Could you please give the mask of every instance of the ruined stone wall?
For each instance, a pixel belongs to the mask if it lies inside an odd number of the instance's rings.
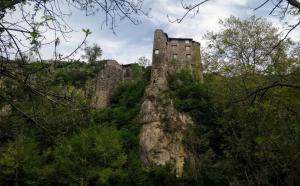
[[[106,61],[102,62],[102,66],[101,69],[97,75],[95,79],[93,79],[91,83],[93,94],[92,92],[93,98],[93,103],[91,104],[97,108],[104,108],[108,105],[109,101],[109,99],[113,91],[119,84],[122,80],[122,78],[123,74],[121,65],[119,65],[116,61],[110,60],[111,61]]]
[[[124,65],[120,65],[117,61],[113,60],[109,60],[101,62],[101,68],[97,75],[87,86],[89,86],[89,94],[91,94],[93,98],[92,99],[92,104],[95,108],[99,108],[101,109],[107,107],[109,103],[110,98],[112,95],[114,91],[122,82],[134,80],[137,77],[134,77],[134,72],[133,68],[134,64]]]

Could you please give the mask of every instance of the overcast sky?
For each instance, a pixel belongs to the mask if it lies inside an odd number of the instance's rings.
[[[257,11],[253,9],[261,3],[261,0],[212,0],[201,6],[199,10],[199,14],[192,18],[188,16],[179,24],[169,22],[167,15],[175,19],[182,16],[185,12],[180,3],[180,0],[144,0],[144,9],[152,8],[148,17],[140,17],[142,23],[138,25],[134,25],[125,20],[117,22],[116,32],[115,34],[108,28],[104,26],[101,28],[104,16],[100,13],[93,16],[86,17],[83,12],[76,10],[72,10],[72,15],[66,18],[66,22],[77,31],[71,34],[69,40],[61,43],[59,50],[62,53],[70,51],[76,47],[80,43],[84,35],[81,28],[88,28],[93,32],[88,39],[88,44],[98,43],[103,50],[103,58],[108,59],[114,59],[123,64],[132,63],[136,61],[138,57],[145,56],[151,60],[152,49],[154,30],[158,28],[163,29],[170,37],[185,37],[192,38],[202,44],[205,42],[201,39],[207,31],[216,31],[220,28],[218,23],[220,19],[227,18],[232,15],[242,18],[247,18],[253,15],[266,18],[282,30],[281,24],[277,17],[267,16],[271,6],[270,4]],[[45,48],[41,52],[46,59],[53,55],[53,51]],[[298,27],[290,36],[296,40],[300,38],[300,31]],[[186,0],[186,2],[198,2],[195,0]],[[78,53],[77,58],[81,55]]]

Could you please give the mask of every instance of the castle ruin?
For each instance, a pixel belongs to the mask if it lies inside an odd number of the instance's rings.
[[[168,75],[184,69],[191,72],[195,79],[202,81],[202,71],[200,49],[200,44],[192,39],[188,38],[171,38],[161,30],[156,30],[154,35],[153,52],[151,74],[150,83],[146,88],[143,102],[141,106],[140,112],[137,118],[140,124],[142,125],[139,137],[139,141],[141,157],[146,166],[164,165],[168,164],[172,165],[177,175],[181,177],[189,153],[185,148],[183,142],[189,127],[193,122],[189,114],[177,111],[171,98],[164,97],[164,93],[168,89]],[[116,88],[123,82],[134,80],[133,70],[134,64],[125,65],[121,65],[112,60],[101,62],[102,67],[98,74],[91,84],[94,91],[94,106],[97,108],[104,108],[108,106],[110,97]]]
[[[120,65],[117,61],[113,60],[106,60],[101,62],[101,68],[99,72],[89,85],[91,89],[89,93],[93,95],[92,105],[96,108],[101,109],[106,108],[109,104],[110,97],[111,97],[113,93],[119,85],[123,82],[133,81],[134,80],[138,78],[137,76],[136,78],[133,72],[134,66],[138,66],[138,64],[132,63],[134,64]]]
[[[142,104],[139,116],[139,120],[142,125],[142,127],[139,138],[140,140],[140,144],[141,156],[144,163],[149,166],[154,165],[162,165],[171,164],[174,168],[174,170],[178,177],[182,175],[184,166],[188,153],[184,146],[183,141],[189,125],[193,124],[191,117],[186,113],[179,112],[175,108],[172,99],[162,99],[164,91],[168,90],[168,84],[167,79],[168,75],[184,69],[190,71],[197,80],[202,81],[202,71],[200,51],[200,44],[197,42],[189,38],[169,38],[168,35],[161,30],[157,30],[156,29],[154,39],[152,65],[150,84],[145,91],[145,99]]]
[[[196,79],[202,80],[202,70],[200,52],[200,43],[197,42],[190,38],[169,38],[168,35],[161,30],[157,29],[154,36],[153,52],[152,63],[152,69],[153,81],[158,81],[152,83],[159,85],[166,85],[166,80],[165,78],[168,73],[173,73],[182,69],[189,69]]]

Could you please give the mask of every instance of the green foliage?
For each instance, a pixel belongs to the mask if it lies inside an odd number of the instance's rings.
[[[83,59],[87,59],[88,63],[92,64],[96,64],[97,59],[101,58],[102,54],[102,50],[100,46],[99,46],[95,43],[94,42],[93,46],[88,46],[84,48],[84,50],[85,54],[83,55],[82,56]],[[87,35],[91,34],[89,30],[83,30],[86,34]]]
[[[132,122],[137,115],[139,111],[142,97],[148,81],[143,79],[143,80],[134,81],[122,84],[115,92],[110,101],[111,105],[110,107],[101,112],[97,112],[95,118],[95,122],[100,123],[104,122],[108,122],[113,125],[119,128],[134,128],[137,126]]]
[[[217,159],[223,155],[222,148],[222,129],[218,122],[218,117],[221,117],[221,111],[216,108],[212,102],[212,97],[213,95],[208,86],[196,80],[188,70],[182,70],[182,71],[172,74],[168,77],[168,81],[170,90],[166,93],[174,100],[175,107],[183,112],[188,112],[192,117],[196,125],[190,127],[186,136],[184,142],[189,153],[189,159],[186,163],[186,168],[185,177],[191,185],[195,184],[212,185],[220,185],[226,181],[224,173],[220,167],[216,168],[211,159]]]
[[[174,65],[175,63],[176,65],[177,60],[175,59],[173,59],[169,62]]]
[[[117,130],[112,127],[93,127],[80,131],[82,132],[65,140],[54,150],[53,155],[54,160],[55,174],[60,176],[56,178],[59,183],[69,184],[73,185],[82,184],[88,185],[95,184],[103,184],[107,185],[111,181],[124,177],[126,173],[122,168],[127,162],[128,157],[123,150],[122,131]]]
[[[24,185],[22,184],[31,185],[36,185],[39,181],[38,176],[41,176],[40,172],[41,164],[43,159],[38,149],[38,145],[36,141],[23,135],[18,135],[14,141],[9,142],[6,151],[0,155],[0,181],[1,185]]]
[[[299,110],[300,98],[297,89],[285,87],[276,87],[268,90],[267,96],[261,98],[260,100],[253,103],[252,100],[236,101],[243,92],[244,84],[236,84],[236,77],[224,77],[217,74],[209,74],[205,75],[205,84],[202,84],[195,80],[191,74],[187,71],[182,71],[177,73],[170,75],[168,79],[170,90],[165,93],[172,98],[177,109],[190,113],[194,121],[195,125],[190,128],[185,139],[185,144],[189,153],[188,160],[185,165],[184,183],[192,185],[275,185],[278,183],[281,185],[298,184],[298,174],[300,170],[294,163],[298,164],[300,154],[299,139]],[[294,84],[299,83],[297,70],[292,75],[294,80],[289,83]],[[265,76],[255,80],[265,81],[271,77]]]
[[[265,185],[300,185],[300,145],[300,103],[299,84],[300,80],[299,59],[299,48],[289,41],[283,42],[269,54],[271,44],[279,40],[275,29],[262,20],[253,17],[245,21],[232,17],[223,22],[224,30],[208,35],[210,52],[205,59],[209,61],[204,83],[198,81],[186,69],[168,76],[169,89],[163,95],[171,99],[179,111],[190,114],[194,122],[186,131],[184,142],[188,155],[183,178],[177,178],[171,172],[171,166],[153,167],[144,168],[139,156],[138,137],[140,126],[135,120],[139,111],[146,86],[149,82],[150,68],[145,69],[137,65],[132,68],[135,79],[121,85],[115,92],[111,98],[109,107],[100,111],[90,109],[88,98],[84,97],[85,84],[94,77],[102,67],[101,63],[94,65],[77,62],[32,63],[26,66],[24,70],[35,75],[30,77],[29,81],[34,82],[35,93],[31,88],[4,78],[0,95],[0,181],[1,185],[153,185],[203,185],[207,186],[224,185]],[[46,92],[56,96],[43,96],[41,92]],[[228,56],[236,60],[228,61]],[[6,107],[7,114],[3,114]]]
[[[143,66],[140,65],[142,64],[132,64],[132,68],[133,78],[136,80],[141,79],[145,79],[145,71]]]
[[[211,145],[206,146],[213,153],[201,152],[196,160],[203,161],[203,156],[210,161],[205,162],[206,166],[203,171],[208,173],[212,166],[219,171],[224,170],[219,178],[225,177],[228,179],[224,183],[235,185],[299,185],[299,170],[294,164],[299,162],[299,134],[294,124],[299,122],[299,106],[300,100],[297,86],[288,85],[299,85],[299,66],[295,65],[300,61],[298,57],[291,55],[290,51],[295,47],[289,40],[281,43],[276,49],[272,50],[273,43],[279,43],[275,28],[263,20],[253,17],[248,20],[242,20],[232,17],[222,22],[225,29],[218,33],[208,35],[210,43],[208,63],[214,68],[208,69],[209,74],[204,78],[209,90],[210,100],[212,107],[222,111],[221,115],[216,115],[215,119],[219,133],[218,138],[219,151]],[[205,137],[201,131],[194,130],[194,136],[198,136],[199,144],[207,144],[207,139],[201,141],[201,136]],[[277,81],[288,86],[276,86]],[[208,130],[208,135],[217,129]],[[197,149],[204,149],[201,145]],[[227,59],[236,59],[230,61]]]
[[[12,109],[12,113],[5,118],[0,120],[0,125],[5,133],[1,133],[0,138],[2,143],[4,143],[11,139],[14,139],[19,133],[23,133],[35,136],[36,139],[41,142],[41,147],[46,147],[54,145],[56,141],[77,131],[82,127],[85,127],[89,125],[90,115],[89,109],[83,99],[77,95],[73,95],[72,98],[77,101],[72,102],[61,99],[57,101],[40,96],[38,96],[31,91],[22,87],[17,87],[13,86],[2,95],[6,98],[3,103],[9,104],[11,99],[17,98]],[[68,90],[61,91],[63,90],[61,88],[50,86],[46,86],[44,90],[53,92],[59,95],[64,94],[69,96]]]
[[[166,167],[144,168],[140,159],[138,148],[138,137],[140,125],[136,124],[135,118],[138,114],[145,88],[149,81],[150,70],[135,66],[136,75],[135,80],[125,83],[118,88],[112,97],[110,107],[101,111],[92,111],[88,106],[88,102],[77,89],[84,88],[85,83],[95,75],[83,75],[83,81],[72,73],[79,71],[85,74],[95,73],[101,68],[101,64],[93,66],[75,61],[71,63],[61,63],[51,64],[33,63],[28,70],[38,70],[41,78],[37,80],[44,91],[54,92],[60,95],[66,95],[73,99],[71,103],[60,100],[56,104],[42,97],[34,95],[31,91],[18,86],[14,86],[7,82],[4,102],[1,106],[6,105],[8,100],[17,97],[14,105],[25,113],[26,117],[15,110],[6,117],[1,117],[0,123],[1,131],[6,131],[0,135],[1,142],[0,169],[0,183],[11,185],[113,185],[154,185],[167,184],[171,179],[175,184],[176,178]],[[52,71],[42,71],[46,68]],[[35,137],[28,138],[23,135]]]
[[[190,112],[195,121],[200,122],[203,124],[208,124],[211,122],[207,120],[214,119],[214,116],[218,115],[218,111],[213,107],[210,100],[211,98],[211,93],[207,86],[208,85],[203,84],[194,78],[191,73],[187,70],[182,70],[182,71],[172,74],[168,77],[168,81],[170,90],[168,93],[174,100],[175,107],[179,110],[186,112]]]
[[[82,62],[74,61],[76,62],[63,63],[59,65],[56,65],[60,68],[55,69],[54,75],[53,80],[54,78],[53,85],[62,84],[69,84],[73,85],[77,87],[82,87],[89,80],[93,78],[94,78],[101,68],[101,65],[96,66],[92,66]]]

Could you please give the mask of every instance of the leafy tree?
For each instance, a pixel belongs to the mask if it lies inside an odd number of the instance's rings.
[[[170,90],[166,93],[172,98],[177,109],[190,113],[194,121],[195,125],[190,128],[185,139],[186,148],[189,153],[184,179],[190,185],[299,185],[299,169],[292,162],[299,162],[299,126],[294,124],[299,122],[299,106],[300,102],[299,91],[299,58],[293,51],[297,46],[288,40],[280,42],[277,48],[272,48],[272,43],[278,43],[280,39],[276,29],[262,19],[252,17],[246,20],[231,17],[221,22],[223,29],[217,33],[207,33],[206,38],[209,42],[204,58],[207,65],[204,84],[197,82],[188,71],[183,71],[170,75],[168,79]]]
[[[206,36],[209,41],[208,52],[205,60],[209,62],[209,67],[205,76],[206,92],[200,89],[190,88],[195,86],[192,80],[186,75],[177,75],[180,81],[172,81],[171,85],[179,88],[172,89],[175,93],[178,106],[191,113],[197,125],[192,129],[187,139],[188,148],[192,148],[194,156],[190,156],[192,164],[188,171],[197,170],[189,173],[197,180],[194,182],[207,185],[299,185],[299,169],[290,162],[298,162],[299,152],[298,124],[299,120],[298,114],[300,101],[298,92],[299,80],[299,58],[289,52],[294,48],[293,43],[287,40],[274,49],[269,42],[276,43],[280,40],[273,27],[262,20],[254,17],[247,20],[242,20],[232,17],[220,23],[225,27],[218,33],[210,33]],[[191,91],[192,95],[182,93]]]
[[[84,127],[88,127],[90,123],[90,114],[89,99],[86,99],[84,93],[79,89],[84,89],[86,82],[94,76],[96,68],[90,66],[85,63],[69,62],[71,63],[61,63],[62,67],[53,67],[55,64],[49,64],[33,63],[27,66],[32,71],[38,70],[38,74],[33,78],[39,78],[37,88],[38,96],[14,81],[9,80],[9,79],[3,82],[3,90],[0,95],[1,103],[11,105],[11,114],[0,120],[1,131],[6,131],[0,134],[1,143],[5,143],[9,140],[13,140],[18,134],[22,132],[26,134],[34,135],[36,140],[40,141],[40,147],[46,148],[55,144],[57,140],[70,135]],[[51,65],[52,71],[43,70],[45,65]],[[39,92],[47,92],[52,95],[47,97]]]
[[[139,57],[137,61],[137,63],[141,66],[145,67],[145,68],[150,65],[150,60],[148,59],[144,56],[140,57]]]
[[[193,120],[196,125],[190,127],[184,141],[188,155],[188,159],[185,165],[186,165],[184,177],[189,185],[225,185],[227,184],[225,172],[221,167],[216,168],[215,163],[224,155],[222,151],[223,137],[223,131],[222,127],[218,121],[218,119],[222,117],[222,112],[213,102],[214,93],[208,85],[200,82],[196,79],[193,76],[188,70],[182,70],[182,71],[172,74],[168,78],[168,84],[170,89],[167,93],[174,101],[175,107],[180,111],[189,113],[192,117]]]
[[[263,19],[254,17],[254,16],[247,20],[241,20],[233,16],[219,23],[224,27],[222,31],[218,33],[208,33],[206,36],[209,42],[207,50],[204,59],[207,67],[207,71],[214,72],[214,71],[226,76],[236,77],[236,85],[242,85],[243,88],[238,96],[246,97],[248,96],[252,97],[256,95],[256,93],[262,93],[269,88],[282,86],[299,89],[300,87],[289,82],[294,70],[296,69],[299,58],[291,53],[291,51],[298,46],[289,40],[282,42],[275,49],[272,44],[280,41],[277,29]]]
[[[97,67],[83,63],[73,62],[71,63],[58,63],[59,66],[51,67],[51,71],[39,72],[43,78],[45,91],[58,91],[68,95],[71,89],[75,95],[70,97],[75,100],[70,100],[72,104],[65,102],[61,104],[55,104],[42,98],[28,94],[24,94],[18,86],[6,87],[10,94],[4,95],[5,99],[14,92],[19,99],[14,100],[14,106],[23,110],[26,117],[13,110],[8,117],[1,117],[0,126],[5,133],[1,133],[0,153],[0,183],[9,185],[13,184],[28,185],[93,185],[97,184],[106,185],[157,185],[168,184],[177,185],[178,179],[171,172],[169,167],[155,167],[144,168],[139,156],[138,143],[138,137],[140,125],[136,124],[135,118],[138,113],[144,91],[149,79],[149,69],[139,68],[141,76],[121,86],[112,97],[110,107],[102,111],[90,110],[87,104],[89,102],[81,97],[80,91],[76,91],[75,87],[79,89],[83,88],[76,83],[77,79],[71,72],[79,70],[86,74],[91,72],[91,77]],[[15,179],[15,168],[11,162],[20,161],[18,171],[18,179]],[[40,63],[32,63],[32,68],[39,68]],[[35,140],[24,136],[33,136]],[[14,151],[18,151],[18,156],[14,155]],[[83,82],[88,81],[88,77]]]
[[[127,0],[117,1],[95,0],[89,1],[75,0],[68,0],[64,1],[56,0],[47,0],[43,1],[37,0],[2,0],[0,4],[0,75],[1,79],[9,79],[21,84],[33,93],[38,96],[42,94],[46,97],[54,96],[46,92],[36,91],[38,79],[31,81],[31,76],[36,75],[36,71],[29,71],[25,69],[28,62],[24,53],[28,51],[33,52],[38,57],[38,61],[44,63],[44,58],[40,52],[42,46],[54,44],[53,59],[55,63],[69,59],[84,46],[87,38],[92,32],[88,29],[82,29],[84,35],[81,42],[69,53],[59,53],[59,46],[62,40],[70,36],[73,30],[65,21],[65,17],[70,14],[61,5],[72,7],[71,11],[77,9],[83,12],[88,16],[103,11],[105,15],[104,22],[106,26],[110,28],[113,32],[119,18],[128,20],[134,24],[138,24],[141,22],[140,17],[148,14],[143,8],[141,0]],[[4,15],[15,14],[21,15],[19,19],[9,19]],[[47,42],[45,42],[45,33],[47,33]],[[61,95],[54,95],[57,97],[61,97]]]
[[[127,162],[127,156],[123,151],[122,132],[110,127],[93,127],[82,131],[78,134],[62,142],[54,151],[54,161],[56,173],[58,175],[57,182],[65,184],[81,184],[85,185],[98,184],[103,184],[107,185],[111,180],[116,180],[127,175],[122,168]]]
[[[102,54],[102,50],[100,46],[98,46],[95,42],[92,47],[90,46],[85,47],[84,50],[85,54],[83,55],[82,56],[83,59],[87,59],[88,63],[93,64],[95,64],[97,60],[101,58]]]
[[[0,181],[1,185],[23,185],[25,184],[30,185],[34,185],[40,182],[36,178],[40,175],[40,170],[42,167],[42,157],[38,149],[38,145],[36,141],[23,135],[18,135],[15,140],[10,142],[7,147],[6,151],[0,155]]]

